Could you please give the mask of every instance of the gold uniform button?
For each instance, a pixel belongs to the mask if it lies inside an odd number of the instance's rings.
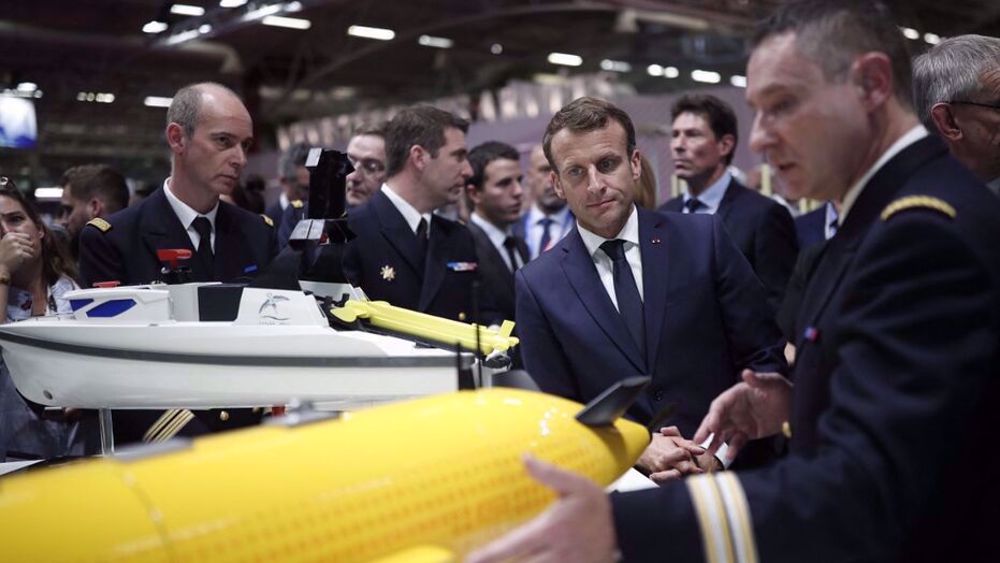
[[[463,321],[467,320],[466,319],[466,315],[464,312],[460,312],[458,315],[458,320]]]
[[[784,421],[781,426],[781,430],[785,437],[789,439],[792,437],[792,433],[790,424],[788,421]]]
[[[219,414],[219,419],[224,422],[228,421],[230,417],[229,412],[225,410],[221,410]]]

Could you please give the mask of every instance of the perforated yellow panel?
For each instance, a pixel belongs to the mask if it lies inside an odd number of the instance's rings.
[[[523,467],[522,456],[526,451],[607,485],[629,467],[647,445],[649,433],[638,425],[620,420],[616,426],[597,431],[584,427],[572,418],[581,406],[569,401],[525,391],[495,389],[453,394],[367,410],[333,421],[292,428],[262,428],[199,440],[192,450],[132,462],[98,461],[90,465],[121,472],[123,482],[134,482],[135,491],[115,492],[120,495],[137,494],[146,499],[145,521],[156,521],[173,560],[245,561],[278,559],[296,561],[370,561],[417,546],[439,546],[460,555],[538,512],[553,499],[552,494],[529,478]],[[12,489],[49,487],[51,481],[70,479],[76,468],[42,474],[36,482],[13,483]],[[76,476],[72,494],[87,496],[96,501],[108,494]],[[149,542],[147,550],[131,549],[137,560],[162,553],[163,547]],[[118,511],[103,511],[111,517],[102,523],[88,521],[84,527],[117,527]],[[109,548],[95,547],[98,551],[82,559],[103,559]],[[122,534],[121,541],[134,546],[136,533]],[[134,508],[127,516],[134,521],[140,517]],[[101,488],[116,488],[105,479]],[[0,522],[11,513],[3,510]]]

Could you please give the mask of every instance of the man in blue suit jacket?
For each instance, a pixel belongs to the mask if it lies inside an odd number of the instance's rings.
[[[554,248],[526,266],[516,274],[517,314],[524,364],[543,390],[586,403],[617,380],[642,373],[652,376],[653,382],[628,413],[658,434],[640,464],[658,479],[677,475],[667,471],[670,462],[684,461],[683,454],[660,449],[665,437],[658,433],[661,426],[676,425],[681,435],[691,436],[714,397],[737,381],[740,369],[765,367],[784,371],[780,336],[758,280],[717,219],[707,216],[664,215],[639,209],[632,203],[640,168],[632,122],[623,111],[604,101],[583,97],[563,108],[551,121],[545,135],[546,153],[553,166],[556,188],[569,203],[579,226]],[[616,252],[606,241],[623,240],[621,257],[613,258]],[[632,279],[631,293],[625,291],[623,276]]]
[[[716,214],[720,216],[732,240],[744,255],[767,291],[767,299],[775,310],[779,307],[795,264],[798,248],[793,220],[787,209],[775,201],[747,188],[734,179],[728,170],[738,141],[737,120],[731,106],[711,95],[694,94],[682,96],[671,108],[672,124],[671,152],[676,174],[687,182],[687,192],[662,205],[658,210],[691,213]]]

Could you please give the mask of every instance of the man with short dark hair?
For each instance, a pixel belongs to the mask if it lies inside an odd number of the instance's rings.
[[[492,140],[477,146],[470,151],[469,158],[473,173],[466,188],[466,193],[472,205],[472,211],[468,227],[474,238],[484,290],[490,294],[504,319],[515,320],[514,272],[528,262],[528,249],[521,238],[513,234],[511,226],[519,219],[524,191],[521,185],[522,174],[520,168],[518,151],[510,145]]]
[[[61,200],[61,210],[57,223],[65,229],[70,239],[74,255],[78,254],[79,234],[86,223],[95,218],[105,218],[128,206],[129,192],[125,178],[121,173],[107,165],[90,164],[73,167],[65,172],[59,182],[63,189]]]
[[[159,249],[186,249],[193,252],[189,264],[193,281],[228,281],[251,277],[269,265],[276,252],[275,235],[268,219],[219,200],[221,194],[230,192],[239,179],[245,165],[247,151],[252,141],[252,121],[243,103],[232,90],[216,83],[200,83],[184,87],[177,92],[167,113],[165,136],[171,152],[171,176],[165,180],[162,187],[140,203],[105,219],[92,219],[81,232],[80,269],[84,288],[97,282],[117,281],[124,285],[144,284],[164,280],[163,265],[157,255]],[[176,409],[163,413],[152,411],[132,411],[115,413],[116,443],[162,441],[176,434],[195,435],[243,426],[256,422],[260,417],[245,409],[191,412],[185,409]]]
[[[550,249],[572,230],[575,222],[572,212],[564,200],[555,191],[551,177],[551,167],[545,156],[542,145],[538,144],[533,147],[529,154],[527,170],[524,177],[524,185],[530,193],[533,201],[528,209],[514,226],[514,233],[524,239],[528,247],[531,259],[535,259],[542,253]]]
[[[689,213],[718,214],[734,242],[748,260],[767,290],[768,300],[775,309],[780,305],[785,288],[795,263],[798,248],[792,216],[781,204],[743,186],[728,172],[738,141],[737,120],[732,108],[717,97],[705,94],[689,94],[678,99],[671,108],[672,126],[671,152],[676,175],[688,184],[685,193],[665,203],[659,210]]]
[[[393,305],[452,319],[472,322],[475,316],[473,291],[478,265],[473,239],[467,227],[434,214],[434,210],[457,200],[472,173],[468,161],[465,140],[468,122],[450,113],[430,106],[416,106],[400,111],[386,127],[386,181],[367,203],[349,211],[349,227],[358,236],[348,243],[344,251],[343,270],[347,279],[373,300],[384,300]],[[488,295],[480,295],[478,320],[494,321],[498,314],[487,305]]]
[[[735,448],[742,439],[783,432],[790,436],[788,455],[764,470],[701,475],[654,490],[607,496],[591,482],[540,462],[530,462],[530,471],[562,495],[545,515],[468,560],[481,563],[531,556],[532,561],[721,561],[814,562],[992,560],[995,551],[994,532],[1000,507],[1000,459],[990,446],[1000,419],[1000,267],[1000,202],[919,123],[911,104],[909,57],[899,27],[883,3],[843,0],[785,2],[760,28],[748,63],[746,99],[757,112],[750,146],[764,153],[793,193],[815,199],[843,201],[840,228],[825,248],[806,291],[793,384],[773,374],[745,373],[743,381],[715,400],[695,439],[712,432]]]
[[[521,352],[526,369],[544,391],[587,403],[620,379],[636,375],[650,375],[653,382],[628,412],[653,432],[653,443],[638,464],[657,482],[698,470],[678,435],[661,435],[661,427],[675,426],[680,435],[690,437],[715,396],[737,381],[741,369],[785,370],[781,340],[762,287],[717,218],[701,215],[662,214],[639,208],[633,203],[641,170],[632,121],[624,111],[603,99],[580,98],[561,109],[551,120],[542,141],[556,190],[573,210],[578,227],[558,244],[516,273],[517,319]],[[757,456],[766,456],[766,444],[760,444]]]
[[[954,156],[976,174],[996,194],[1000,195],[1000,38],[970,34],[945,39],[914,60],[914,91],[918,114],[927,128],[938,133],[948,146]]]

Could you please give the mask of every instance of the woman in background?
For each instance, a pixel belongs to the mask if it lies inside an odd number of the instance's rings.
[[[72,312],[64,293],[78,288],[76,268],[65,247],[42,222],[38,211],[7,177],[0,176],[0,304],[5,312],[2,323],[18,321],[33,316]],[[84,441],[80,431],[80,412],[49,409],[26,400],[16,391],[5,363],[0,361],[0,460],[43,459],[84,453]]]

